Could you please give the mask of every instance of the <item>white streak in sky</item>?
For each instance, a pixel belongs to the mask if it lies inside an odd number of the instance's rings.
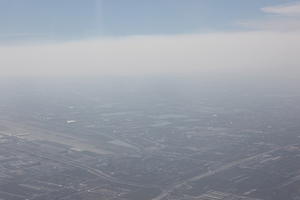
[[[296,3],[282,5],[274,6],[265,7],[261,9],[263,12],[271,14],[275,14],[283,16],[295,16],[300,17],[300,2],[294,2]]]
[[[265,73],[294,74],[299,72],[300,53],[300,36],[299,32],[271,32],[258,31],[254,32],[241,32],[189,35],[161,36],[142,36],[118,38],[111,38],[54,44],[50,44],[11,46],[0,46],[0,64],[1,76],[59,76],[104,75],[136,75],[159,74],[201,74],[226,73],[238,76],[241,73]]]

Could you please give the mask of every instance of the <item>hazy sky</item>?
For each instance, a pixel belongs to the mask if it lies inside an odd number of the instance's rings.
[[[7,76],[12,75],[98,75],[115,74],[119,75],[144,74],[166,74],[224,73],[254,72],[259,73],[297,74],[300,63],[300,1],[279,0],[150,0],[45,0],[0,0],[0,63],[1,75]]]

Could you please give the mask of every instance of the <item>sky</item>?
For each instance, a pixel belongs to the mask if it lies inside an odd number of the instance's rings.
[[[198,33],[214,31],[235,30],[242,29],[237,22],[264,18],[268,12],[262,12],[261,8],[281,4],[293,3],[295,1],[283,0],[247,0],[243,1],[237,0],[153,0],[81,0],[28,0],[24,1],[18,0],[0,0],[0,36],[1,40],[18,39],[39,39],[78,39],[102,36],[154,35],[161,34],[181,34]]]
[[[34,0],[0,0],[0,68],[2,72],[0,76],[15,76],[102,75],[123,75],[166,74],[225,73],[229,74],[245,71],[249,72],[264,73],[276,71],[278,75],[287,74],[294,75],[298,73],[300,45],[300,1],[293,0],[164,0]]]

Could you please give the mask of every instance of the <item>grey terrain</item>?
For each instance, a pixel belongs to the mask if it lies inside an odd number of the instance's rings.
[[[97,78],[86,80],[80,79],[68,80],[58,79],[32,80],[34,79],[1,80],[0,119],[0,200],[177,200],[300,200],[300,94],[295,84],[283,82],[273,85],[273,81],[257,80],[213,80],[170,78],[137,78],[119,77],[117,78]]]

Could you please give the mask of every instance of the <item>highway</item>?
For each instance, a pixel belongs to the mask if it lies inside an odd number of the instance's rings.
[[[162,200],[169,195],[174,191],[191,182],[197,181],[202,179],[213,175],[220,172],[227,170],[231,168],[239,165],[248,161],[256,159],[260,157],[268,154],[278,150],[285,147],[280,147],[282,148],[276,148],[272,150],[258,154],[242,159],[229,163],[218,168],[194,177],[188,179],[177,183],[170,186],[164,190],[163,190],[161,194],[151,200]]]

